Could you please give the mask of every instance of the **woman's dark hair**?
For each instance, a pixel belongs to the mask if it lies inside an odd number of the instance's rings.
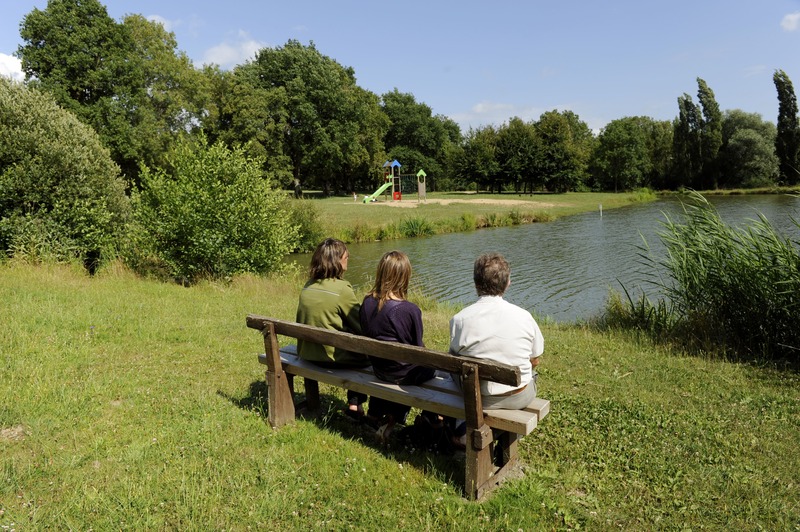
[[[474,263],[474,267],[473,278],[477,293],[480,296],[488,295],[491,296],[502,296],[508,286],[510,275],[510,268],[508,263],[502,255],[498,253],[487,253],[479,256]]]
[[[313,254],[309,268],[309,280],[320,280],[332,278],[341,279],[344,273],[344,269],[341,262],[347,251],[345,243],[340,240],[332,238],[327,238],[317,246]]]

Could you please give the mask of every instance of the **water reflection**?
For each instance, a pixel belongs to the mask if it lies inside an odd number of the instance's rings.
[[[425,238],[349,245],[350,257],[347,279],[364,290],[374,277],[378,260],[385,251],[399,248],[408,254],[414,267],[414,282],[418,288],[440,300],[468,304],[475,299],[472,277],[472,265],[476,256],[486,251],[498,251],[506,256],[512,267],[512,284],[506,295],[508,300],[530,310],[540,317],[549,317],[558,321],[573,321],[587,319],[601,311],[610,289],[619,290],[621,281],[628,289],[647,289],[637,250],[643,235],[655,253],[662,251],[657,235],[665,213],[674,217],[682,213],[680,203],[673,198],[648,204],[590,213],[562,218],[554,222],[442,235]],[[790,217],[800,218],[800,199],[787,196],[766,195],[711,198],[723,218],[728,224],[756,218],[760,211],[785,235],[800,240],[797,227],[792,224]],[[308,256],[299,256],[296,261],[307,265]]]

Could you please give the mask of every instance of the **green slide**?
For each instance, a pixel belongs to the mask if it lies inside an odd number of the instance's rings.
[[[383,184],[376,192],[371,195],[363,197],[363,203],[368,203],[372,201],[382,194],[387,188],[392,186],[392,182],[390,181]]]

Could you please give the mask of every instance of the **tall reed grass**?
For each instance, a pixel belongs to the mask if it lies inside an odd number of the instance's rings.
[[[683,222],[667,217],[659,236],[665,247],[665,255],[656,258],[645,242],[640,249],[640,256],[649,276],[649,282],[657,287],[663,299],[652,302],[645,296],[634,297],[625,289],[626,304],[618,294],[609,301],[607,319],[614,324],[643,330],[654,336],[676,340],[696,349],[725,352],[740,358],[800,362],[800,239],[793,240],[778,233],[762,214],[741,228],[727,225],[704,196],[693,192],[684,204]]]

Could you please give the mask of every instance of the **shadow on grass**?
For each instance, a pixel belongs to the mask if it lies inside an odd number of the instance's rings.
[[[442,454],[419,448],[398,438],[403,426],[398,425],[388,443],[384,444],[377,440],[375,429],[366,424],[354,422],[342,413],[347,403],[340,398],[323,392],[324,384],[320,384],[320,409],[310,410],[305,407],[305,394],[299,391],[295,393],[296,418],[313,423],[321,430],[335,433],[347,439],[355,440],[376,450],[388,458],[404,462],[436,477],[438,481],[451,483],[461,489],[465,484],[464,453]],[[268,392],[266,384],[263,380],[250,382],[248,395],[238,399],[221,391],[216,393],[241,409],[258,413],[268,425]],[[412,425],[414,417],[420,413],[413,408],[408,421]]]
[[[233,397],[218,389],[217,394],[243,410],[254,411],[259,413],[266,422],[268,414],[268,388],[265,381],[261,380],[252,382],[249,387],[249,392],[247,396],[240,398]]]

